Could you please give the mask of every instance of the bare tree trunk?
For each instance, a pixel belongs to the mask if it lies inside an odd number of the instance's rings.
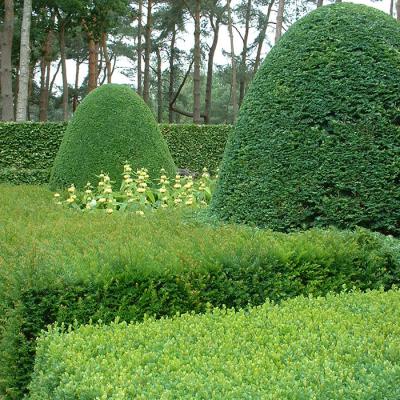
[[[235,57],[234,44],[233,32],[232,23],[232,19],[231,0],[227,0],[228,18],[228,28],[230,40],[231,54],[232,79],[231,90],[231,95],[233,110],[233,122],[235,122],[237,117],[238,112],[237,93],[237,77]]]
[[[102,43],[104,58],[106,64],[107,76],[107,83],[111,83],[112,81],[112,70],[110,58],[108,53],[107,42],[107,34],[104,32],[102,36]]]
[[[174,66],[175,58],[175,54],[176,32],[176,26],[173,27],[173,28],[170,47],[169,68],[169,94],[168,92],[169,105],[170,105],[171,104],[174,97],[175,72],[175,64]],[[168,118],[170,124],[174,122],[174,113],[171,107],[169,106],[169,116]]]
[[[317,0],[317,8],[323,6],[323,0]]]
[[[162,82],[162,62],[161,53],[159,48],[158,45],[156,49],[157,63],[157,108],[158,122],[160,123],[162,122],[163,110],[163,103]]]
[[[195,6],[194,19],[195,24],[194,37],[194,61],[193,84],[193,123],[197,124],[201,123],[200,96],[200,69],[201,57],[200,38],[201,30],[200,32],[201,7],[201,0],[196,0]]]
[[[49,96],[53,95],[52,94],[54,84],[59,72],[61,65],[61,61],[60,61],[57,66],[56,70],[51,81],[49,89]]]
[[[390,3],[390,14],[393,18],[394,14],[394,0],[391,0]]]
[[[246,66],[248,46],[248,39],[250,26],[251,10],[251,0],[248,0],[246,10],[245,31],[243,39],[243,48],[241,58],[240,74],[239,83],[239,107],[241,106],[244,96],[245,92],[246,80]]]
[[[275,44],[277,43],[282,35],[283,21],[284,10],[285,4],[285,0],[279,0],[277,17],[276,24]]]
[[[66,60],[65,37],[65,21],[62,21],[60,28],[59,37],[60,46],[61,64],[62,73],[63,87],[63,102],[62,100],[63,117],[64,121],[67,121],[69,116],[68,113],[68,88],[67,71]]]
[[[32,0],[24,0],[23,13],[21,32],[20,61],[20,70],[19,87],[17,104],[16,121],[18,122],[22,122],[26,121],[27,117],[28,97],[29,83],[30,51],[30,32],[32,8]]]
[[[75,112],[77,108],[78,103],[78,99],[79,81],[80,65],[81,63],[79,59],[77,59],[76,64],[75,83],[74,89],[73,104],[73,112]]]
[[[207,79],[206,83],[205,106],[205,124],[209,124],[210,122],[212,95],[213,70],[214,59],[215,53],[217,47],[219,36],[219,28],[220,22],[219,17],[214,21],[211,15],[210,18],[210,23],[214,32],[213,41],[209,51],[208,58]]]
[[[142,80],[142,25],[143,5],[143,1],[139,0],[139,5],[138,26],[138,34],[137,55],[137,93],[141,96],[143,95]]]
[[[97,86],[97,73],[98,55],[96,49],[96,44],[92,34],[90,34],[88,39],[89,53],[89,73],[88,88],[88,92],[90,92],[96,88]]]
[[[265,40],[267,28],[268,28],[271,13],[273,5],[274,5],[274,0],[271,0],[268,6],[267,12],[265,20],[265,23],[260,33],[259,40],[256,57],[254,67],[253,74],[254,76],[260,65],[262,48]]]
[[[3,28],[1,38],[1,65],[0,69],[1,87],[2,113],[2,120],[9,121],[14,120],[14,107],[13,102],[12,79],[12,49],[14,30],[14,4],[13,0],[5,0],[4,5],[5,12],[4,17]]]
[[[397,0],[396,3],[396,13],[397,21],[400,21],[400,0]]]
[[[49,90],[49,73],[51,61],[50,58],[52,39],[52,32],[53,31],[49,30],[46,36],[45,41],[43,45],[42,51],[42,55],[40,65],[40,85],[39,108],[39,120],[42,122],[47,121],[48,117]]]
[[[147,0],[147,19],[145,37],[145,60],[143,86],[143,98],[146,103],[149,104],[150,98],[150,62],[151,50],[152,18],[152,4],[153,0]]]

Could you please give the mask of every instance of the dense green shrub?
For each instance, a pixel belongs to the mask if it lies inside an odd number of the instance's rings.
[[[0,122],[0,182],[7,182],[17,184],[44,184],[49,183],[50,171],[59,148],[67,125],[60,123],[8,123]],[[185,168],[198,173],[205,167],[214,175],[221,161],[228,135],[232,128],[228,125],[178,125],[160,124],[160,130],[167,143],[176,165],[180,168]]]
[[[209,170],[211,174],[215,174],[221,162],[228,136],[232,128],[230,125],[191,125],[162,124],[160,128],[167,142],[176,164],[180,168],[186,168],[192,171],[200,172],[204,166]]]
[[[143,100],[131,89],[125,85],[108,84],[100,87],[89,94],[78,108],[74,116],[68,126],[55,160],[50,179],[50,184],[52,188],[66,187],[73,183],[79,188],[83,188],[87,182],[93,182],[100,171],[106,172],[116,180],[117,184],[121,184],[122,179],[120,172],[125,162],[130,163],[135,170],[146,166],[151,177],[158,177],[162,167],[171,175],[175,173],[176,168],[166,143],[150,110]]]
[[[142,324],[113,323],[109,326],[84,326],[67,333],[56,326],[38,340],[38,349],[30,396],[31,400],[75,399],[135,399],[311,399],[328,400],[357,399],[398,399],[400,395],[400,291],[387,292],[352,293],[324,298],[296,298],[277,306],[270,303],[248,311],[216,310],[202,316],[184,315],[170,320],[146,321]]]
[[[149,214],[146,218],[130,214],[116,213],[112,215],[75,213],[52,206],[52,194],[41,188],[0,186],[2,209],[0,216],[0,360],[0,396],[7,394],[6,399],[18,399],[29,381],[34,355],[34,339],[45,326],[56,321],[87,323],[91,319],[109,323],[117,316],[126,321],[141,321],[145,315],[168,316],[189,311],[204,312],[209,304],[213,306],[243,307],[262,304],[266,298],[277,301],[302,294],[322,295],[330,291],[341,291],[343,286],[363,289],[385,287],[400,283],[400,240],[363,230],[354,232],[316,229],[303,233],[283,234],[237,226],[208,226],[182,213],[161,211]]]
[[[221,169],[220,180],[212,206],[218,217],[283,231],[299,228],[334,225],[343,228],[361,226],[386,233],[400,234],[400,25],[394,19],[380,11],[366,6],[345,3],[319,8],[293,25],[269,54],[253,82],[244,101],[232,139],[228,143]]]
[[[42,184],[49,181],[50,171],[66,128],[66,124],[58,123],[16,123],[0,122],[0,182],[7,182],[19,184],[23,183],[36,184]]]

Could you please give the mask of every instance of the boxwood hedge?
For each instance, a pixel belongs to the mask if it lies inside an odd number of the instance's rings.
[[[126,85],[108,84],[100,87],[90,93],[78,108],[68,126],[54,162],[50,178],[50,185],[53,189],[66,187],[73,183],[79,188],[83,189],[88,182],[96,182],[96,176],[101,172],[107,172],[118,185],[122,182],[121,169],[125,162],[129,163],[135,171],[146,166],[152,179],[159,177],[162,167],[171,176],[175,174],[176,168],[166,143],[150,110],[141,97]]]
[[[0,360],[0,396],[8,400],[22,398],[30,379],[35,353],[35,339],[42,329],[53,322],[78,323],[101,320],[108,324],[118,317],[124,321],[140,321],[147,315],[162,317],[191,311],[201,313],[211,306],[243,307],[263,304],[266,298],[277,301],[303,294],[323,295],[331,291],[337,292],[354,286],[363,290],[383,287],[387,289],[400,282],[400,240],[363,230],[345,231],[316,229],[301,233],[283,234],[236,226],[209,226],[198,222],[191,217],[174,212],[149,214],[145,219],[137,215],[119,214],[114,215],[74,213],[51,206],[51,194],[42,188],[0,186],[2,209],[0,216]]]
[[[59,148],[67,125],[60,123],[10,123],[0,122],[0,182],[5,182],[17,184],[44,184],[49,183],[50,171]],[[160,124],[160,130],[166,141],[177,167],[187,169],[194,172],[199,172],[205,167],[213,174],[215,174],[221,161],[228,136],[232,129],[230,125],[199,125],[187,124],[183,125],[173,124]]]
[[[200,399],[305,399],[336,400],[396,399],[400,397],[400,291],[387,292],[352,293],[322,298],[296,298],[279,305],[269,303],[247,311],[215,310],[203,316],[184,315],[170,320],[153,321],[148,320],[141,324],[114,323],[109,326],[84,326],[67,334],[56,326],[39,339],[35,370],[30,388],[30,400],[76,399]]]
[[[385,233],[400,235],[400,26],[396,20],[381,11],[362,5],[342,3],[319,8],[293,25],[271,51],[254,79],[241,109],[236,128],[227,147],[221,169],[221,179],[212,206],[216,214],[222,219],[248,223],[281,231],[332,225],[342,228],[361,226]]]

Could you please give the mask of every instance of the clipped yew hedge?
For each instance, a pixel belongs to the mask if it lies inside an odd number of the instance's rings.
[[[214,310],[202,316],[185,315],[169,320],[154,321],[148,320],[141,324],[114,323],[109,326],[84,326],[68,333],[56,326],[39,338],[35,370],[30,388],[30,400],[77,399],[204,399],[306,399],[335,400],[398,399],[400,395],[399,377],[400,373],[400,291],[352,293],[336,296],[330,295],[325,298],[296,298],[277,305],[270,303],[248,311]]]
[[[242,222],[281,231],[333,225],[342,228],[361,226],[374,230],[400,236],[400,24],[382,11],[363,5],[342,3],[319,8],[294,24],[267,56],[251,85],[241,108],[236,128],[228,144],[221,167],[220,184],[217,188],[212,206],[216,215],[221,219]]]
[[[0,122],[0,183],[5,182],[17,184],[44,184],[48,183],[52,166],[67,126],[65,123],[16,123]],[[221,161],[227,139],[232,128],[228,125],[196,125],[160,124],[160,130],[166,141],[177,167],[186,168],[194,172],[200,172],[205,166],[214,175]]]

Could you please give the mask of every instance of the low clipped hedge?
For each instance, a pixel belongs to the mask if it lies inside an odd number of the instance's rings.
[[[0,122],[0,182],[7,182],[17,184],[44,184],[48,183],[52,166],[66,129],[67,123],[18,123]],[[232,126],[226,125],[174,125],[161,124],[160,129],[167,142],[169,148],[176,165],[180,168],[186,168],[197,173],[205,167],[209,169],[211,173],[215,174],[223,155],[226,142]]]
[[[35,370],[30,388],[30,400],[109,398],[123,400],[130,398],[151,399],[330,399],[396,399],[400,397],[398,381],[400,374],[400,291],[394,290],[387,292],[350,293],[322,298],[296,298],[278,305],[268,302],[263,306],[246,311],[216,310],[201,316],[185,315],[169,320],[154,321],[148,320],[141,324],[114,323],[109,326],[84,326],[67,333],[56,326],[39,338]]]

